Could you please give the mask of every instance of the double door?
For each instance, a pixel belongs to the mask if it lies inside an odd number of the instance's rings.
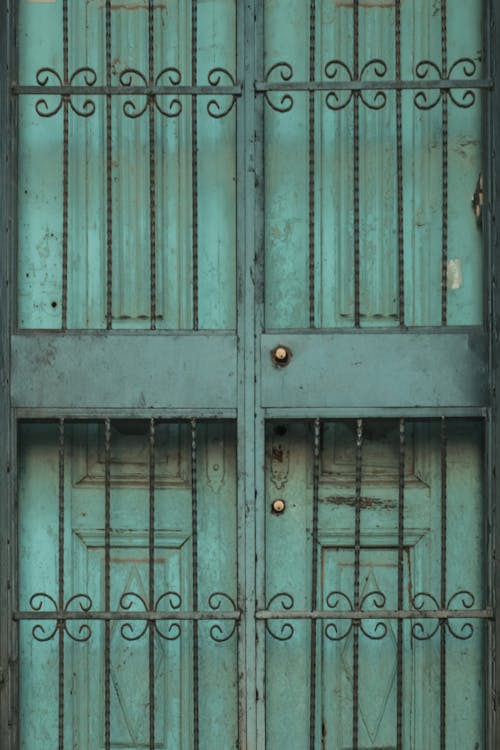
[[[4,463],[6,471],[2,643],[4,748],[258,748],[337,749],[493,747],[494,536],[494,416],[492,360],[493,168],[491,7],[469,0],[458,10],[427,3],[226,2],[26,2],[9,10],[4,47],[10,56],[4,91],[11,140],[5,142],[6,187],[16,181],[6,200],[5,317]]]

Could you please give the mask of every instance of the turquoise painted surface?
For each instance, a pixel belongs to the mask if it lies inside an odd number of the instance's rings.
[[[266,326],[270,329],[309,327],[309,139],[310,133],[308,93],[294,92],[292,109],[283,114],[265,105],[265,179]],[[354,315],[354,101],[342,90],[335,101],[336,112],[327,107],[327,94],[315,93],[314,149],[315,175],[314,181],[315,323],[317,327],[353,326]],[[396,97],[394,91],[385,91],[385,105],[376,111],[369,108],[383,104],[383,94],[366,92],[359,106],[359,198],[360,300],[361,326],[396,326],[399,316]],[[419,110],[414,104],[415,91],[402,92],[402,161],[405,321],[408,326],[441,325],[441,262],[443,201],[442,158],[442,104],[428,111]],[[448,259],[455,262],[448,283],[448,323],[452,325],[482,323],[482,237],[470,204],[481,168],[481,97],[478,92],[475,105],[465,110],[449,101],[448,146]],[[283,60],[293,67],[292,82],[309,80],[309,4],[298,0],[277,0],[265,4],[265,71]],[[359,4],[359,69],[366,81],[395,80],[395,2]],[[428,59],[441,66],[441,17],[439,4],[412,0],[401,3],[401,78],[415,81],[417,62]],[[325,67],[330,60],[339,60],[353,73],[353,3],[344,2],[316,2],[316,79],[326,80]],[[475,0],[468,0],[448,13],[448,67],[461,58],[471,58],[476,66],[476,77],[482,77],[481,4]],[[348,71],[339,67],[334,80],[349,81]],[[282,93],[270,93],[270,100],[279,107]],[[456,67],[451,77],[465,78],[463,67]],[[280,68],[269,77],[274,84],[280,81]],[[430,91],[426,103],[435,102],[440,94]],[[453,283],[456,264],[460,270],[460,280]]]
[[[65,572],[65,600],[78,593],[90,596],[94,612],[104,610],[104,485],[103,430],[93,425],[68,426],[65,492],[64,558]],[[22,431],[20,490],[20,608],[28,611],[30,596],[43,591],[58,600],[58,483],[57,426],[25,426]],[[236,599],[235,430],[229,425],[200,426],[197,470],[198,494],[199,609],[209,610],[208,597],[214,592],[224,592]],[[129,424],[112,431],[111,498],[111,610],[119,611],[121,595],[131,591],[148,601],[148,436],[132,431]],[[191,611],[193,602],[190,436],[186,427],[165,424],[156,429],[155,597],[172,590],[182,597],[181,610]],[[199,696],[200,748],[235,748],[237,733],[237,633],[225,642],[216,642],[209,634],[213,627],[217,638],[228,636],[233,622],[210,621],[199,624]],[[148,634],[135,641],[126,639],[139,635],[146,623],[136,620],[122,631],[123,620],[111,623],[111,747],[136,748],[149,747]],[[193,635],[191,623],[159,622],[161,633],[172,638],[181,626],[181,637],[170,641],[155,635],[155,717],[156,747],[193,748]],[[65,746],[83,750],[102,745],[104,734],[104,623],[88,621],[92,634],[87,642],[77,643],[65,634],[64,683],[64,716]],[[41,638],[51,635],[55,622],[22,622],[20,650],[21,748],[28,750],[58,745],[58,635],[44,643],[33,638],[32,628],[42,624]],[[67,625],[76,638],[85,634],[80,620]],[[133,612],[142,610],[136,598],[127,598]],[[42,609],[46,611],[54,608],[45,599]],[[79,610],[78,599],[70,609]],[[223,600],[220,609],[230,609]]]
[[[293,609],[308,610],[311,605],[311,567],[313,542],[312,433],[306,426],[288,423],[269,428],[267,454],[267,490],[265,539],[267,603],[279,592],[289,593],[294,599]],[[397,609],[399,424],[389,421],[365,421],[361,499],[360,550],[360,597],[366,610]],[[326,425],[322,435],[318,527],[318,609],[328,609],[329,592],[342,592],[329,598],[330,603],[338,599],[337,609],[347,610],[354,597],[355,459],[355,422]],[[484,594],[482,575],[484,561],[481,427],[476,423],[449,420],[447,480],[448,491],[446,589],[452,608],[463,608],[458,592],[465,589],[475,595],[474,607],[482,607]],[[421,591],[440,599],[441,541],[441,499],[439,423],[408,424],[405,468],[403,609]],[[309,747],[311,628],[310,621],[287,621],[285,612],[282,619],[268,624],[276,636],[292,636],[282,642],[266,632],[267,748]],[[317,622],[315,747],[330,750],[352,747],[353,677],[353,635],[349,620]],[[387,632],[378,641],[359,633],[359,748],[396,748],[396,716],[397,622],[386,620]],[[440,747],[440,634],[422,642],[410,636],[417,619],[403,622],[403,747],[407,750]],[[447,748],[483,747],[483,696],[485,672],[483,662],[484,631],[481,622],[474,622],[472,638],[463,641],[446,634]],[[368,635],[381,636],[385,631],[376,619],[363,625]],[[287,505],[282,516],[271,513],[271,503],[281,497]],[[430,619],[417,634],[431,634],[438,622]],[[463,621],[451,621],[456,633],[464,636]],[[436,608],[429,598],[425,597],[424,609]],[[282,609],[279,598],[271,608]]]
[[[156,229],[157,325],[158,329],[190,329],[192,325],[192,234],[194,217],[198,224],[199,327],[203,329],[234,329],[236,324],[235,111],[221,119],[212,119],[207,112],[207,96],[198,100],[198,145],[197,214],[193,208],[191,97],[183,95],[181,115],[167,118],[155,110],[154,129]],[[25,96],[20,104],[19,224],[19,323],[21,328],[58,328],[61,324],[63,165],[63,112],[44,119],[34,111],[39,96]],[[117,97],[112,104],[112,195],[113,327],[141,329],[150,327],[150,215],[149,114],[133,119],[125,117],[122,106],[128,98],[134,115],[145,106],[144,96]],[[106,294],[106,98],[94,96],[95,113],[84,119],[70,110],[69,125],[68,258],[68,328],[105,328]],[[34,85],[38,68],[51,67],[62,76],[62,2],[36,4],[20,3],[20,83]],[[236,74],[235,3],[213,0],[201,4],[198,15],[197,82],[208,86],[208,71],[217,66]],[[180,69],[182,85],[191,84],[191,8],[188,2],[154,6],[155,76],[168,66]],[[112,85],[119,85],[122,71],[131,67],[148,76],[148,50],[147,46],[148,2],[112,4]],[[96,85],[105,85],[105,4],[91,0],[69,5],[69,72],[86,65],[97,71]],[[176,112],[175,98],[163,96],[157,102],[165,111]],[[51,95],[46,99],[49,110],[56,108],[59,98]],[[86,97],[76,97],[73,104],[81,110]],[[74,79],[74,85],[85,85],[82,73]],[[138,75],[131,75],[132,86],[143,83]],[[227,97],[217,98],[222,109],[228,104]],[[48,86],[58,84],[54,75],[49,75]],[[158,82],[169,85],[167,73]]]

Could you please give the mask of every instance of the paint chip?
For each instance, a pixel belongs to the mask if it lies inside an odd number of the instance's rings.
[[[456,290],[461,288],[463,284],[463,280],[461,260],[459,259],[452,259],[448,261],[447,268],[447,286],[449,290]]]

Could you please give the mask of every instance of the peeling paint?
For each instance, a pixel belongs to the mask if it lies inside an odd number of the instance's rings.
[[[389,510],[396,507],[396,502],[389,499],[383,498],[364,497],[360,499],[360,507],[363,509],[368,509],[372,508]],[[329,496],[320,498],[320,502],[325,503],[342,506],[352,507],[356,507],[356,498],[353,496]]]
[[[456,290],[460,289],[463,285],[462,265],[460,259],[449,259],[447,266],[447,286],[449,290]]]

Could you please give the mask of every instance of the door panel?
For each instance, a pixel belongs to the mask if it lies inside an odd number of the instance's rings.
[[[235,747],[237,735],[236,533],[234,428],[229,424],[198,426],[195,460],[191,452],[191,431],[188,424],[156,424],[153,450],[147,422],[116,421],[109,435],[110,455],[106,458],[106,427],[102,424],[67,424],[62,434],[58,425],[25,425],[22,432],[22,471],[20,479],[20,601],[22,625],[21,632],[21,747],[32,750],[62,741],[82,749],[104,744],[108,719],[110,747],[147,748],[153,735],[156,748],[192,748],[195,731],[202,737],[201,748]],[[231,619],[216,619],[219,610]],[[109,491],[109,521],[105,519]]]
[[[276,87],[265,92],[265,199],[266,325],[267,329],[320,328],[399,325],[424,326],[442,324],[442,294],[446,297],[448,325],[480,325],[483,321],[481,232],[470,203],[481,169],[482,99],[469,89],[459,88],[443,100],[438,90],[418,90],[418,80],[436,79],[443,64],[450,78],[465,80],[481,77],[481,4],[472,0],[461,5],[460,15],[449,20],[447,58],[441,63],[441,15],[432,3],[410,2],[359,3],[356,34],[354,3],[316,2],[313,21],[308,4],[300,1],[265,3],[264,17],[265,83]],[[319,81],[346,87],[328,91],[307,91],[306,81]],[[390,82],[400,78],[416,81],[415,87],[397,93]],[[359,93],[347,88],[358,77],[375,85]],[[398,44],[396,29],[398,11],[400,27]]]
[[[400,423],[394,420],[364,420],[361,424],[345,420],[317,425],[317,459],[315,463],[313,426],[302,423],[270,423],[268,433],[266,518],[265,522],[266,610],[256,615],[266,622],[266,686],[268,747],[309,746],[337,749],[400,747],[396,728],[401,720],[403,748],[439,747],[441,730],[446,747],[483,747],[484,634],[483,534],[484,512],[482,423],[457,420]],[[286,504],[283,513],[272,512],[277,497]],[[442,730],[442,701],[448,717]],[[439,620],[432,612],[446,610]],[[452,611],[463,610],[456,618]]]
[[[19,215],[19,324],[21,328],[126,329],[234,329],[236,324],[235,154],[236,122],[232,96],[218,96],[216,86],[234,84],[236,58],[235,3],[204,2],[197,19],[200,31],[193,27],[189,2],[155,6],[151,19],[151,42],[148,46],[148,2],[113,4],[109,47],[107,41],[104,3],[91,1],[69,7],[67,22],[69,50],[65,59],[60,30],[63,24],[62,3],[37,5],[23,2],[20,7],[20,84],[40,84],[39,95],[22,97],[20,112]],[[87,87],[87,93],[68,97],[46,94],[44,88],[61,85],[66,77],[73,87]],[[155,97],[155,106],[149,111],[147,94],[128,93],[127,89],[150,85],[169,87],[170,92]],[[177,93],[174,87],[194,85],[197,79],[211,94],[196,99]],[[107,79],[106,59],[110,58],[109,84],[122,93],[107,100],[101,93]]]

